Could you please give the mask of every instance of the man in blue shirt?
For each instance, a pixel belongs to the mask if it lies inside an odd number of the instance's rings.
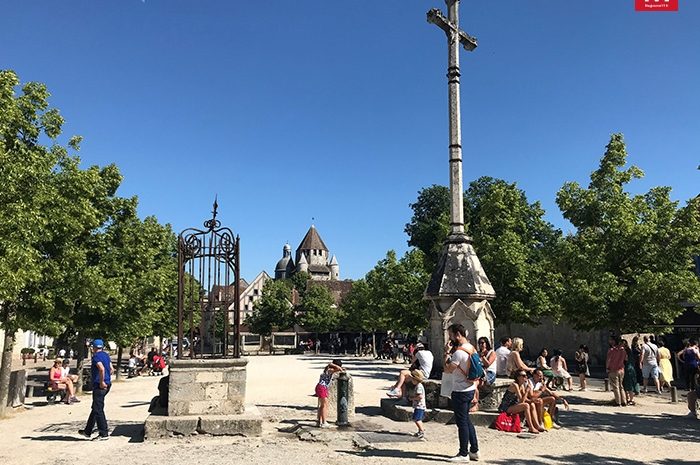
[[[91,411],[85,429],[79,430],[79,434],[88,438],[92,437],[93,429],[96,422],[99,435],[97,439],[101,440],[105,440],[109,438],[107,421],[104,411],[104,400],[111,387],[111,378],[114,371],[109,354],[104,351],[104,342],[100,339],[95,339],[92,344],[93,354],[91,368],[91,374],[93,387],[92,394],[92,404]]]

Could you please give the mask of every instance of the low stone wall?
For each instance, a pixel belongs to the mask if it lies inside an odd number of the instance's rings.
[[[169,370],[170,377],[168,411],[168,416],[199,415],[219,415],[240,414],[244,412],[245,408],[246,367],[248,360],[244,358],[238,359],[211,359],[173,360],[170,365]]]
[[[501,401],[504,393],[513,380],[497,378],[493,385],[482,385],[479,389],[479,402],[480,410],[496,410]],[[441,381],[429,379],[422,382],[426,392],[426,405],[428,409],[436,409],[434,408],[444,409],[451,408],[450,399],[445,397],[440,396]],[[414,395],[415,391],[415,386],[409,381],[404,385],[406,389],[405,395],[407,398]]]
[[[504,393],[511,384],[512,380],[498,378],[493,385],[482,386],[479,391],[479,410],[471,414],[474,424],[490,425],[497,415],[497,408],[501,401]],[[433,421],[446,424],[454,421],[450,398],[440,396],[441,380],[427,380],[423,382],[426,393],[426,413],[424,421]],[[380,403],[383,415],[396,421],[411,421],[413,409],[407,399],[415,394],[415,386],[408,381],[405,385],[405,397],[401,399],[383,398]]]

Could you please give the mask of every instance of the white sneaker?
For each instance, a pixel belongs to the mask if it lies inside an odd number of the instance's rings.
[[[552,428],[555,429],[560,429],[561,427],[562,426],[557,423],[553,421],[552,424]]]
[[[479,451],[475,452],[469,452],[469,456],[470,460],[478,461],[480,459],[480,455]]]
[[[389,397],[393,397],[398,398],[402,396],[402,391],[399,389],[393,388],[387,392],[387,394]]]
[[[458,455],[455,456],[448,459],[449,462],[456,462],[463,463],[471,461],[469,455],[463,456],[458,454]]]
[[[332,426],[328,423],[326,422],[319,424],[319,428],[329,428]]]

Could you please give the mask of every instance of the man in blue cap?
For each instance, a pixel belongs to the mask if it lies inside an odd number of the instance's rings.
[[[111,387],[111,378],[114,371],[109,354],[104,351],[104,341],[100,339],[96,339],[92,341],[93,354],[91,368],[91,374],[93,387],[92,394],[92,402],[91,411],[85,429],[79,430],[79,434],[90,439],[96,422],[99,435],[97,440],[105,440],[109,438],[107,421],[104,411],[104,404],[105,398]]]

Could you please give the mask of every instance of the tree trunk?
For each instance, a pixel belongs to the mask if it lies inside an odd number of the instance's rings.
[[[81,334],[78,334],[77,341],[78,346],[76,351],[78,380],[76,384],[76,392],[83,392],[83,369],[84,361],[86,357],[86,350],[85,341]]]
[[[4,417],[6,413],[9,391],[9,387],[12,368],[12,360],[15,341],[15,331],[6,327],[4,341],[1,364],[0,367],[0,417]]]
[[[122,351],[122,346],[119,346],[118,349],[116,367],[116,380],[119,380],[121,376],[121,371]]]

